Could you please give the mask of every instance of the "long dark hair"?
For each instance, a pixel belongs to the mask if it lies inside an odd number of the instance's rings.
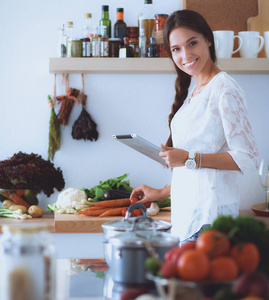
[[[211,44],[209,48],[212,61],[215,62],[216,60],[215,47],[213,33],[206,20],[198,13],[194,11],[190,10],[178,10],[171,14],[168,18],[165,24],[164,29],[163,35],[165,48],[170,58],[173,60],[169,42],[169,37],[172,30],[178,27],[185,27],[195,31],[203,35]],[[169,127],[170,131],[170,135],[166,143],[167,146],[172,147],[171,127],[171,123],[172,119],[181,106],[188,95],[188,91],[191,81],[191,76],[179,69],[173,61],[177,75],[175,83],[175,89],[176,93],[169,117],[168,118]]]

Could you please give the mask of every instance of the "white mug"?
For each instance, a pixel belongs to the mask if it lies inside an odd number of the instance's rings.
[[[238,33],[239,35],[242,39],[243,40],[241,49],[240,50],[240,56],[244,58],[255,58],[257,57],[259,52],[262,50],[264,43],[264,39],[261,35],[260,37],[260,33],[256,31],[242,31]]]
[[[269,58],[269,31],[265,31],[264,34],[265,45],[265,49],[266,57]]]
[[[239,35],[234,35],[234,31],[224,30],[218,30],[213,32],[214,36],[215,45],[216,53],[217,58],[231,58],[233,54],[239,51],[242,45],[242,39]],[[235,50],[233,50],[234,46],[234,41],[237,37],[239,41],[239,47]]]

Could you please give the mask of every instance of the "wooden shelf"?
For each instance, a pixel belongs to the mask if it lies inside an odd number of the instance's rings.
[[[175,73],[172,61],[168,58],[49,58],[49,73],[83,73],[126,74],[173,74]],[[228,73],[243,74],[269,74],[269,58],[256,58],[252,59],[242,58],[232,58],[230,59],[218,59],[217,65],[224,71]]]

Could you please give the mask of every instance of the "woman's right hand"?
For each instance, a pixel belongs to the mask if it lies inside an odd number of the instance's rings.
[[[140,201],[137,202],[143,203],[157,201],[161,201],[168,197],[170,193],[170,187],[169,185],[169,191],[167,187],[163,189],[156,189],[145,185],[141,185],[141,186],[134,189],[131,194],[130,198],[136,198]],[[168,191],[168,195],[165,194],[167,194],[167,190]]]

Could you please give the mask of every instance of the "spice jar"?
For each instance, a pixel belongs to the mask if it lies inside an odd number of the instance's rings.
[[[119,50],[121,43],[121,39],[119,38],[110,38],[109,41],[109,57],[119,57]]]
[[[72,40],[71,43],[71,57],[81,57],[82,55],[82,41],[80,40]]]
[[[139,57],[139,41],[138,37],[139,31],[138,27],[132,26],[128,27],[127,28],[127,36],[129,39],[129,46],[131,46],[133,48],[134,52],[134,57]]]
[[[1,267],[0,278],[0,300],[18,299],[37,300],[55,300],[55,249],[54,244],[51,240],[49,234],[49,226],[43,223],[30,224],[10,225],[3,226],[3,236],[0,245],[0,263]]]
[[[166,14],[157,14],[155,15],[154,26],[154,34],[155,42],[158,48],[158,56],[161,57],[168,57],[167,53],[164,46],[163,35],[163,31],[165,23],[168,17],[168,15]]]

